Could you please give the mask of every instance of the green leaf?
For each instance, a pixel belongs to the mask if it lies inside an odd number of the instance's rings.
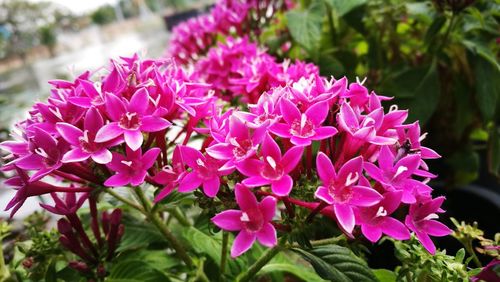
[[[310,271],[306,268],[297,264],[293,265],[294,264],[282,263],[271,263],[266,265],[259,271],[259,275],[265,274],[269,274],[277,272],[285,272],[291,274],[300,279],[307,282],[320,282],[325,281],[319,277],[316,273]]]
[[[111,282],[136,282],[142,281],[147,282],[166,281],[170,281],[170,278],[164,273],[151,266],[147,262],[139,260],[127,260],[120,263],[114,265],[111,269],[110,274],[106,280],[106,281]]]
[[[418,120],[424,124],[432,115],[436,109],[439,101],[440,95],[440,86],[437,72],[436,71],[436,65],[433,63],[415,88],[410,85],[406,86],[411,89],[415,89],[413,92],[413,98],[409,105],[409,118],[412,120]]]
[[[488,145],[488,168],[490,173],[498,177],[500,176],[500,134],[498,128],[497,129],[495,125],[492,125],[492,127],[490,131],[490,137]]]
[[[385,269],[374,269],[373,272],[378,280],[380,282],[395,282],[397,277],[395,273],[392,271]]]
[[[329,245],[325,246],[320,246],[308,251],[296,248],[292,249],[294,251],[298,253],[313,266],[316,272],[320,277],[331,281],[346,282],[366,282],[377,281],[372,271],[367,266],[364,261],[356,256],[347,248],[336,245]]]
[[[310,53],[314,52],[318,50],[321,37],[323,18],[325,14],[324,6],[321,1],[317,0],[311,3],[307,10],[299,11],[301,10],[293,10],[286,13],[287,26],[294,40]]]
[[[117,248],[117,252],[122,252],[128,250],[138,249],[146,247],[153,243],[164,242],[166,241],[156,228],[147,222],[139,220],[136,218],[130,218],[125,217],[122,222],[125,226],[125,232],[123,238],[121,239],[119,247]]]
[[[500,71],[498,70],[488,61],[482,57],[476,57],[474,69],[475,70],[476,88],[476,100],[478,104],[479,108],[484,119],[489,120],[493,119],[495,112],[497,104],[497,100],[499,95],[500,89],[500,84],[498,80],[500,76]]]
[[[319,67],[321,74],[327,77],[329,77],[333,75],[335,77],[341,77],[344,73],[345,75],[345,69],[341,62],[335,58],[336,57],[325,55],[321,55],[319,61]]]
[[[433,21],[431,25],[429,27],[426,33],[424,40],[425,44],[428,46],[432,43],[433,43],[436,36],[440,31],[446,22],[446,17],[443,15],[439,14]]]
[[[131,261],[138,260],[147,263],[151,267],[156,269],[160,271],[168,271],[169,269],[179,265],[180,261],[176,257],[175,255],[169,254],[164,250],[150,250],[144,249],[146,250],[135,251],[131,251],[120,255],[116,260],[119,262]]]
[[[326,0],[327,3],[334,9],[338,16],[343,16],[358,7],[365,4],[368,0]]]
[[[479,41],[475,41],[464,39],[463,41],[462,39],[462,44],[469,50],[473,53],[478,55],[483,58],[487,61],[494,66],[497,71],[500,71],[500,65],[497,60],[495,55],[490,48],[483,43]]]

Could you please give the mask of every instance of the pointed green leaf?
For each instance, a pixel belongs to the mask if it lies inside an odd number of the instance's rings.
[[[474,70],[475,70],[476,86],[476,100],[480,109],[484,119],[489,120],[493,119],[495,112],[497,104],[497,100],[499,95],[500,89],[500,84],[498,80],[500,76],[500,72],[488,61],[481,57],[476,56]]]
[[[321,1],[313,1],[307,9],[302,11],[298,10],[293,10],[286,13],[287,25],[290,32],[294,40],[310,53],[318,50],[321,37],[323,19],[325,14],[324,6]]]

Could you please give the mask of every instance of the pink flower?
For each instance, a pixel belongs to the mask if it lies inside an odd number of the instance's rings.
[[[95,139],[96,142],[106,142],[123,135],[127,145],[134,151],[141,147],[143,140],[142,131],[147,132],[154,132],[162,130],[170,126],[172,124],[165,119],[147,113],[149,102],[149,96],[146,88],[141,88],[133,94],[130,102],[109,93],[106,97],[106,109],[108,114],[112,121],[100,129],[97,133]]]
[[[162,189],[155,198],[154,201],[156,203],[160,201],[166,197],[178,184],[180,179],[185,171],[184,163],[181,156],[180,147],[175,147],[172,158],[172,165],[163,167],[161,171],[156,174],[153,179],[156,183],[164,185]]]
[[[420,181],[411,178],[419,166],[421,160],[420,155],[416,154],[408,155],[396,162],[395,158],[388,146],[383,146],[378,157],[378,163],[379,167],[375,166],[373,163],[365,162],[364,166],[369,175],[389,190],[400,190],[403,192],[402,197],[402,203],[416,203],[416,195],[421,194],[429,195],[432,189],[428,186]]]
[[[318,173],[323,185],[319,187],[314,195],[328,204],[332,205],[338,221],[340,225],[347,233],[351,233],[355,225],[355,217],[353,207],[359,206],[366,207],[377,204],[383,198],[378,192],[368,186],[357,185],[358,181],[362,177],[363,161],[362,157],[357,157],[348,161],[342,166],[337,174],[330,159],[324,153],[320,152],[317,157],[316,162]]]
[[[113,157],[111,162],[106,165],[107,167],[116,172],[116,174],[107,179],[104,183],[105,186],[113,187],[116,186],[123,186],[129,184],[134,186],[138,186],[142,184],[147,174],[147,170],[153,166],[160,152],[160,148],[153,148],[149,150],[143,155],[141,149],[134,151],[127,147],[126,152],[126,157],[113,151]]]
[[[201,185],[203,185],[203,191],[206,196],[213,198],[219,190],[220,186],[220,177],[229,174],[231,170],[220,170],[223,163],[209,156],[205,156],[197,150],[187,146],[180,146],[180,150],[183,160],[193,171],[186,173],[179,183],[178,191],[184,193],[193,191]]]
[[[261,159],[248,159],[238,164],[237,169],[244,175],[250,177],[243,180],[243,184],[249,187],[257,187],[271,184],[270,185],[273,192],[280,196],[287,196],[290,192],[293,186],[293,181],[289,173],[294,169],[301,159],[303,151],[303,147],[296,146],[289,149],[282,157],[281,151],[278,145],[269,134],[267,134],[262,144],[261,155]]]
[[[396,191],[394,192],[388,192],[383,195],[384,198],[377,204],[369,207],[360,207],[356,209],[356,220],[361,226],[361,230],[365,237],[372,242],[376,242],[379,240],[383,233],[398,240],[406,240],[410,238],[410,233],[404,224],[390,216],[399,206],[401,202],[401,191]]]
[[[434,244],[428,235],[435,236],[448,236],[452,231],[448,227],[434,219],[438,218],[437,212],[443,212],[440,207],[445,199],[444,197],[438,197],[434,199],[421,202],[420,200],[415,204],[410,205],[409,213],[405,219],[405,223],[408,228],[415,233],[416,237],[431,254],[435,254],[436,249]]]
[[[40,203],[41,207],[52,213],[60,215],[66,215],[75,214],[77,211],[89,197],[89,193],[85,193],[77,199],[76,197],[76,193],[65,193],[63,199],[59,198],[57,194],[53,192],[51,196],[54,201],[54,207],[47,204]]]
[[[275,123],[270,129],[270,131],[279,136],[285,138],[290,138],[290,140],[293,144],[301,146],[306,146],[310,145],[312,141],[322,140],[331,137],[337,133],[337,129],[332,126],[321,126],[327,116],[329,109],[327,102],[318,102],[307,109],[305,113],[301,113],[297,107],[288,99],[281,99],[281,113],[286,123]]]
[[[231,255],[234,259],[250,249],[256,239],[263,245],[267,247],[274,247],[277,243],[277,237],[275,228],[271,223],[275,214],[276,206],[276,202],[275,198],[270,196],[266,197],[259,203],[254,195],[248,188],[238,183],[235,187],[235,192],[236,200],[241,210],[227,210],[220,213],[212,218],[212,222],[223,230],[232,231],[240,231],[236,237],[231,250]]]
[[[95,142],[95,137],[97,132],[103,125],[103,119],[96,108],[92,107],[87,112],[84,119],[84,129],[83,131],[73,125],[66,123],[57,123],[56,127],[62,138],[63,138],[75,148],[65,153],[62,159],[62,163],[75,162],[80,162],[86,160],[90,157],[97,163],[105,164],[110,162],[112,158],[112,154],[106,147],[106,143],[99,143]]]

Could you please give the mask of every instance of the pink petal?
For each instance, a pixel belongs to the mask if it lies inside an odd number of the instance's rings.
[[[95,142],[102,143],[100,142],[105,142],[115,138],[121,135],[124,131],[118,124],[117,122],[112,122],[108,124],[103,126],[97,133],[95,138]]]
[[[121,162],[126,160],[126,158],[122,155],[118,153],[114,152],[112,154],[112,161],[105,165],[109,168],[114,171],[122,171],[128,170],[128,166],[127,166]]]
[[[257,235],[257,240],[263,245],[267,247],[274,247],[277,243],[277,236],[276,231],[274,227],[271,223],[267,222],[262,226],[262,229],[257,232],[256,237]]]
[[[93,153],[92,152],[91,158],[96,162],[102,164],[106,164],[112,161],[112,156],[111,152],[108,149],[104,148],[103,148],[99,150]]]
[[[30,170],[39,169],[43,167],[44,165],[44,158],[36,154],[30,154],[16,160],[15,163],[19,168],[26,170]]]
[[[78,79],[79,84],[81,85],[85,93],[90,97],[94,97],[99,96],[99,92],[96,90],[94,85],[91,81],[80,79]]]
[[[203,181],[203,190],[206,196],[211,198],[215,197],[220,187],[220,181],[218,176],[217,176],[210,179]]]
[[[421,226],[422,230],[432,236],[436,236],[440,237],[442,236],[446,236],[452,233],[452,230],[442,223],[434,220],[427,220],[423,222],[422,221]]]
[[[182,157],[183,160],[189,167],[194,168],[198,167],[197,162],[199,159],[203,161],[205,161],[205,157],[197,150],[191,147],[185,146],[180,146],[180,150]]]
[[[327,203],[329,204],[333,204],[334,203],[334,199],[333,198],[330,194],[327,187],[322,186],[318,187],[318,188],[315,193],[315,197],[322,200]]]
[[[361,230],[363,234],[369,241],[373,242],[373,243],[378,241],[381,238],[382,234],[381,228],[377,226],[367,225],[369,224],[365,224],[361,225]]]
[[[196,173],[192,172],[187,174],[182,178],[182,179],[179,184],[178,191],[182,193],[190,192],[194,190],[200,186],[202,182],[201,180]]]
[[[291,191],[293,186],[293,182],[292,178],[288,175],[285,175],[280,179],[271,183],[271,188],[274,193],[279,196],[287,196],[290,192]]]
[[[368,162],[364,162],[364,168],[367,173],[375,180],[379,182],[385,182],[384,174],[383,173],[378,167],[373,164]]]
[[[261,169],[263,164],[262,163],[262,162],[256,159],[247,159],[243,161],[236,164],[236,169],[244,175],[249,177],[256,176],[260,176]]]
[[[311,106],[306,110],[305,114],[308,118],[308,119],[312,121],[315,126],[318,126],[323,123],[327,116],[329,108],[328,106],[328,102],[319,102]]]
[[[73,145],[78,146],[80,145],[80,141],[79,138],[83,136],[83,131],[78,128],[72,125],[67,123],[60,122],[56,124],[56,128],[60,135],[69,143]]]
[[[94,107],[91,107],[87,112],[84,119],[84,129],[89,131],[95,133],[102,127],[104,123],[101,115],[98,110]]]
[[[394,167],[394,170],[398,170],[399,167],[405,167],[407,168],[396,177],[399,179],[404,179],[410,177],[413,173],[419,166],[421,160],[420,155],[416,154],[412,154],[414,155],[409,155],[405,157],[398,161]]]
[[[89,158],[90,156],[90,154],[86,152],[85,152],[80,148],[76,148],[74,149],[69,151],[65,153],[61,161],[64,163],[78,162],[83,161]]]
[[[322,152],[319,152],[316,159],[316,166],[318,173],[319,176],[322,182],[326,185],[331,182],[331,181],[336,179],[336,173],[332,163],[328,156]]]
[[[139,89],[132,95],[128,107],[128,111],[131,112],[135,112],[141,114],[143,114],[146,110],[148,106],[149,100],[149,94],[146,88],[144,87],[143,87]]]
[[[269,134],[267,134],[262,144],[262,154],[265,159],[268,156],[272,157],[277,163],[280,162],[281,158],[281,151],[278,145]]]
[[[280,162],[283,166],[284,173],[287,174],[293,170],[297,165],[300,161],[303,153],[303,147],[293,147],[287,151]]]
[[[422,244],[427,251],[431,254],[434,255],[436,251],[436,248],[433,242],[429,236],[425,233],[416,231],[415,234],[417,238]]]
[[[275,215],[276,211],[276,207],[277,201],[274,197],[270,196],[266,196],[261,202],[260,201],[259,208],[263,216],[263,220],[266,221],[272,221]]]
[[[374,205],[378,203],[382,200],[383,197],[377,191],[373,189],[368,187],[358,186],[353,186],[352,189],[352,197],[349,201],[349,204],[353,205],[358,206],[366,207]]]
[[[119,174],[116,174],[107,179],[104,183],[105,186],[111,187],[115,187],[124,186],[124,185],[129,184],[130,180],[129,176],[125,174],[121,173],[117,173]]]
[[[358,118],[349,104],[350,103],[343,103],[340,108],[340,113],[338,114],[338,118],[339,126],[343,128],[346,131],[353,133],[351,129],[357,129],[359,126],[359,122]]]
[[[351,175],[351,179],[353,179],[356,175],[356,173],[358,177],[360,177],[362,172],[363,166],[363,157],[359,156],[348,161],[341,167],[338,173],[338,179],[341,183],[345,183],[348,179],[350,173]]]
[[[157,203],[164,199],[166,197],[174,190],[175,186],[171,184],[170,184],[166,186],[165,186],[158,194],[154,199],[154,203]]]
[[[240,219],[243,213],[239,210],[226,210],[214,216],[211,220],[215,225],[224,230],[229,231],[237,231],[242,229],[243,227]]]
[[[37,144],[43,149],[47,152],[51,152],[57,145],[57,140],[53,137],[47,132],[38,127],[35,127],[35,134],[34,138]]]
[[[235,189],[236,202],[237,202],[242,211],[254,211],[258,209],[258,203],[256,198],[254,194],[245,186],[241,184],[236,184]]]
[[[394,158],[395,158],[389,147],[390,146],[382,146],[378,158],[378,163],[380,168],[384,171],[391,171],[394,165]]]
[[[382,222],[381,224],[382,232],[395,239],[400,240],[406,240],[410,239],[410,233],[403,223],[391,217],[385,217]]]
[[[420,149],[421,155],[423,159],[434,159],[442,157],[438,154],[438,153],[431,149],[426,147],[420,147]]]
[[[143,170],[144,171],[139,171],[135,173],[135,174],[130,177],[130,182],[132,186],[139,186],[144,183],[144,180],[147,174],[147,171]]]
[[[292,102],[287,99],[282,99],[280,104],[281,114],[286,122],[291,125],[295,120],[300,120],[301,118],[301,114],[299,110]]]
[[[243,253],[250,249],[256,238],[256,237],[255,233],[251,233],[244,230],[241,230],[239,234],[236,237],[233,243],[233,245],[231,251],[231,257],[235,258],[239,256]]]
[[[161,150],[160,149],[155,147],[156,148],[152,148],[145,153],[142,157],[142,167],[145,171],[146,170],[152,167],[157,159],[158,156]]]
[[[253,176],[255,177],[250,177],[243,180],[242,183],[243,184],[249,187],[259,187],[267,185],[271,183],[271,181],[262,177],[258,176]]]
[[[105,98],[106,100],[105,107],[106,105],[106,112],[113,121],[119,121],[121,117],[126,111],[125,106],[121,99],[113,94],[107,92],[107,94]]]
[[[280,137],[285,138],[289,138],[292,136],[290,132],[291,128],[290,125],[281,123],[274,123],[269,129],[269,131]]]
[[[322,140],[326,139],[335,135],[338,131],[335,127],[329,126],[325,126],[317,128],[316,127],[315,132],[316,134],[311,138],[314,140]]]
[[[305,138],[297,136],[292,136],[290,140],[292,144],[296,145],[297,146],[302,146],[302,147],[311,145],[311,139],[309,138]]]
[[[234,115],[233,115],[229,117],[229,132],[231,137],[237,138],[243,140],[247,139],[249,138],[248,129],[244,122],[236,116]]]
[[[214,158],[221,160],[228,160],[233,158],[234,154],[233,155],[232,145],[225,143],[220,143],[209,147],[206,150],[207,154]]]
[[[125,142],[128,146],[128,147],[134,151],[138,150],[141,146],[143,142],[143,136],[140,130],[125,130],[124,134],[124,138]]]
[[[341,226],[347,233],[351,234],[354,228],[355,224],[355,220],[354,213],[352,209],[349,205],[335,204],[334,207],[334,211],[336,215],[338,222]]]
[[[156,132],[167,128],[172,125],[171,124],[170,122],[162,118],[154,116],[146,116],[141,119],[142,124],[140,129],[146,132]]]

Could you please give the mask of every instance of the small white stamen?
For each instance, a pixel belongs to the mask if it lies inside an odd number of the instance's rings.
[[[266,159],[270,166],[274,169],[276,169],[276,163],[274,159],[270,156],[267,156]]]
[[[390,112],[392,112],[398,110],[398,106],[395,104],[394,104],[390,106],[389,111]]]
[[[387,214],[387,212],[383,206],[380,206],[376,214],[376,217],[380,217],[388,215]]]
[[[236,138],[232,137],[233,138],[229,138],[229,143],[234,146],[239,148],[240,146],[241,145],[237,142]]]
[[[345,184],[345,186],[350,186],[358,181],[359,177],[359,173],[358,172],[354,172],[354,174],[351,172],[350,172],[347,177]]]
[[[243,212],[240,218],[241,221],[245,222],[249,222],[250,220],[248,214],[245,212]]]
[[[88,130],[84,130],[83,133],[82,140],[87,143],[89,143],[88,132]]]
[[[125,114],[127,118],[129,121],[138,114],[134,112],[132,113],[128,112]]]
[[[40,148],[36,148],[35,151],[35,153],[45,158],[48,158],[49,157],[47,153],[43,150],[45,149]]]
[[[127,166],[131,167],[132,163],[132,161],[128,161],[122,160],[121,163]]]
[[[408,170],[408,168],[404,166],[399,166],[394,176],[394,178],[398,176],[402,173]]]
[[[363,119],[362,127],[367,127],[372,125],[375,124],[375,120],[373,118],[369,117],[365,117],[364,121]]]
[[[301,119],[301,124],[300,122],[301,129],[303,129],[307,121],[307,116],[304,114],[302,114]]]
[[[419,141],[420,142],[421,142],[426,138],[428,133],[426,133],[428,132],[424,133],[420,136]]]
[[[356,82],[361,85],[362,85],[366,82],[367,78],[366,76],[362,81],[360,81],[358,76],[356,76]]]
[[[198,165],[204,167],[205,165],[205,164],[202,159],[197,159],[196,162]]]
[[[431,214],[430,214],[421,220],[427,220],[438,219],[439,217],[437,214],[433,213]]]

